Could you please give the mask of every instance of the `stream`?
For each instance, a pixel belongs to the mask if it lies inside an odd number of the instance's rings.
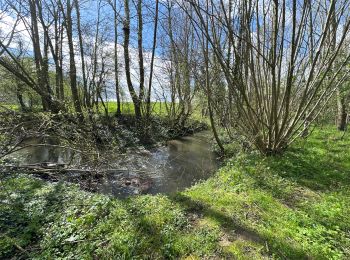
[[[108,195],[120,198],[125,198],[132,195],[141,194],[159,194],[157,193],[169,194],[183,190],[193,185],[199,181],[209,178],[218,167],[218,161],[210,143],[211,137],[211,132],[207,131],[203,131],[190,136],[188,136],[168,141],[166,145],[153,148],[149,150],[140,149],[128,150],[125,154],[108,155],[108,166],[97,173],[87,172],[83,170],[71,170],[55,174],[46,174],[38,173],[37,176],[52,181],[65,181],[79,184],[83,189]],[[31,146],[23,149],[13,154],[7,159],[20,165],[51,164],[84,164],[81,157],[77,152],[67,149],[49,146]],[[32,144],[42,143],[42,140],[35,139],[26,141]],[[48,139],[45,142],[52,145],[58,144],[53,140]]]

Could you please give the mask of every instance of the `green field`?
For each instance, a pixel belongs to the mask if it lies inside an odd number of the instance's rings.
[[[167,115],[166,103],[164,102],[151,102],[151,111],[153,115],[159,116],[163,116]],[[132,102],[121,102],[121,110],[122,114],[128,114],[126,115],[134,114],[134,106]],[[108,113],[111,114],[115,114],[117,111],[117,103],[112,101],[108,101],[110,102],[105,102],[105,104],[108,109]],[[19,111],[20,109],[19,105],[17,104],[3,104],[2,106],[5,108],[10,109],[15,111]],[[98,108],[98,112],[102,114],[105,112],[102,104],[100,101]],[[35,108],[34,106],[34,111],[40,111],[42,110],[41,106],[36,106]],[[71,106],[68,108],[70,112],[74,112],[74,108],[75,107]],[[196,108],[194,112],[196,115],[197,113]]]
[[[316,129],[309,139],[299,141],[282,157],[263,157],[254,153],[241,153],[226,161],[224,166],[210,179],[174,196],[152,196],[146,195],[133,197],[126,200],[113,199],[103,195],[93,194],[82,191],[76,186],[62,183],[51,184],[23,175],[2,176],[0,194],[0,258],[8,259],[16,255],[26,258],[45,259],[201,259],[233,259],[350,259],[350,138],[347,134],[342,138],[340,133],[328,127]]]
[[[157,114],[161,114],[166,113],[166,109],[164,103],[161,102],[151,103],[152,111],[153,113]],[[121,112],[125,114],[134,114],[134,106],[132,102],[122,102],[121,105]],[[107,104],[109,113],[116,113],[117,109],[117,103],[115,102],[108,102]],[[100,108],[101,110],[101,105]]]

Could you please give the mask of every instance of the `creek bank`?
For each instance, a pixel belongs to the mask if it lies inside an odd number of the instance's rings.
[[[116,151],[125,152],[127,148],[142,146],[150,148],[161,142],[193,134],[208,129],[208,124],[196,120],[188,119],[185,124],[180,126],[164,117],[152,116],[147,123],[138,123],[134,115],[122,115],[118,117],[107,117],[96,114],[86,117],[85,121],[80,122],[74,114],[27,113],[9,112],[0,112],[0,149],[9,150],[1,146],[21,145],[23,141],[33,138],[43,138],[45,143],[45,139],[50,138],[55,139],[58,144],[66,146],[82,151],[88,151],[101,152],[109,150]],[[144,130],[147,125],[148,131]],[[0,159],[2,154],[0,152]]]
[[[350,213],[350,176],[349,151],[350,139],[348,135],[341,139],[341,134],[332,128],[315,130],[310,138],[293,144],[283,157],[262,157],[255,153],[244,153],[225,161],[225,165],[210,178],[172,196],[152,195],[131,196],[127,200],[83,191],[76,185],[61,182],[55,183],[46,182],[24,174],[0,174],[0,251],[0,259],[46,259],[50,258],[71,259],[149,259],[319,259],[349,259],[350,255],[349,217]]]
[[[89,161],[84,161],[84,157],[67,149],[54,146],[35,146],[24,149],[11,155],[17,160],[17,165],[7,165],[9,171],[16,172],[27,172],[45,180],[53,182],[64,181],[76,183],[84,190],[101,193],[116,197],[123,198],[137,194],[154,194],[161,193],[170,194],[191,186],[197,182],[209,178],[218,166],[218,161],[211,145],[211,134],[208,130],[193,135],[167,141],[167,145],[160,145],[154,146],[148,150],[140,147],[128,148],[125,153],[101,153],[98,161],[93,164]],[[75,161],[79,166],[75,167],[70,163]]]
[[[206,129],[207,125],[201,122],[189,119],[186,124],[180,127],[162,117],[151,117],[149,125],[151,134],[148,140],[139,137],[142,132],[133,115],[123,115],[117,118],[92,115],[88,121],[78,122],[76,116],[68,114],[30,113],[15,113],[3,112],[0,121],[1,126],[5,129],[0,144],[0,162],[5,171],[16,172],[26,172],[51,182],[66,181],[79,184],[82,189],[94,192],[99,192],[118,197],[125,197],[136,194],[172,193],[185,188],[200,180],[208,178],[217,166],[215,155],[211,151],[210,142],[200,137],[193,137],[194,134]],[[193,177],[185,175],[192,172]]]

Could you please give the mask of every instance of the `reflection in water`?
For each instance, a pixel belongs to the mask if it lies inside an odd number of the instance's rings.
[[[195,182],[208,177],[216,168],[216,164],[215,157],[210,148],[210,144],[200,138],[200,136],[195,136],[193,137],[186,137],[178,140],[170,141],[167,148],[160,152],[162,155],[166,155],[163,168],[164,173],[161,179],[165,184],[158,186],[160,187],[154,186],[156,192],[160,192],[175,191],[194,184]]]
[[[53,163],[62,164],[79,163],[80,157],[73,151],[67,148],[55,147],[55,145],[58,145],[57,139],[51,138],[32,138],[27,140],[22,144],[28,147],[8,156],[8,159],[17,161],[19,165],[37,164],[44,163]],[[37,146],[35,145],[47,143],[47,146]]]
[[[92,190],[117,197],[126,197],[134,194],[147,193],[151,194],[164,193],[169,194],[189,187],[197,182],[208,178],[217,168],[218,164],[215,155],[211,150],[209,139],[211,137],[210,132],[205,131],[194,135],[173,140],[167,142],[167,146],[156,148],[150,151],[131,151],[121,155],[110,156],[107,169],[103,175],[99,175],[98,177],[86,174],[70,172],[66,173],[64,180],[79,183],[85,182],[83,187]],[[22,163],[27,164],[44,162],[67,163],[73,159],[78,161],[80,156],[77,156],[70,150],[60,148],[44,147],[32,147],[22,151]]]

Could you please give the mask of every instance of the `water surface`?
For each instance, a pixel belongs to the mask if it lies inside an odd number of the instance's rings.
[[[126,197],[136,194],[153,194],[162,193],[167,194],[182,190],[193,185],[197,182],[209,178],[218,167],[218,162],[215,154],[211,148],[211,133],[207,130],[194,135],[168,141],[166,146],[161,146],[150,150],[140,149],[130,150],[124,154],[108,155],[108,161],[106,165],[96,173],[79,170],[66,171],[55,175],[54,179],[50,174],[50,180],[63,180],[80,184],[82,188],[117,197]],[[41,147],[32,146],[24,149],[12,155],[12,159],[16,159],[22,165],[44,163],[73,164],[84,163],[80,155],[69,149],[47,146]],[[53,140],[42,140],[35,139],[26,141],[32,144],[45,142],[53,144]]]

